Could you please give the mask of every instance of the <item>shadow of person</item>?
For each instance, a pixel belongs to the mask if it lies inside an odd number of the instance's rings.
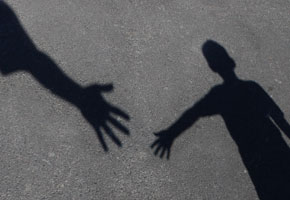
[[[104,138],[104,134],[110,137],[115,144],[119,146],[122,146],[121,142],[115,134],[111,127],[112,125],[123,133],[129,136],[129,130],[117,120],[115,118],[120,117],[128,121],[130,117],[125,112],[106,101],[102,95],[103,92],[111,92],[113,89],[113,84],[108,84],[104,85],[96,84],[86,87],[81,86],[66,75],[49,56],[38,50],[24,30],[12,9],[2,1],[0,1],[0,70],[3,75],[8,75],[14,72],[21,71],[29,72],[41,85],[57,96],[77,107],[81,112],[84,117],[93,127],[105,152],[109,150]]]
[[[275,103],[263,89],[256,82],[240,80],[234,72],[235,64],[234,60],[229,56],[224,48],[215,41],[208,41],[203,44],[202,50],[210,68],[221,76],[224,81],[223,83],[212,88],[208,94],[206,95],[189,109],[173,124],[168,129],[154,134],[158,137],[151,147],[155,149],[155,155],[160,155],[161,159],[166,153],[168,159],[170,154],[170,149],[175,138],[197,121],[201,117],[214,115],[218,114],[221,115],[231,136],[238,146],[241,157],[248,171],[260,199],[290,199],[290,153],[289,148],[283,139],[278,127],[290,138],[290,126],[284,118],[283,113]]]

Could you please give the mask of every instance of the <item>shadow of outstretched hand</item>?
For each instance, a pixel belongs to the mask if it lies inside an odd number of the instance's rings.
[[[107,102],[102,95],[103,92],[109,92],[113,90],[113,84],[108,84],[106,85],[94,85],[84,88],[80,97],[79,98],[77,105],[85,119],[90,123],[95,130],[97,135],[104,150],[104,151],[108,151],[108,147],[104,139],[104,134],[108,135],[115,144],[119,146],[123,146],[121,142],[115,134],[112,128],[110,128],[109,124],[113,125],[113,126],[121,131],[124,135],[129,135],[129,130],[117,120],[122,118],[127,121],[131,118],[125,112]]]
[[[41,85],[53,94],[77,107],[81,112],[84,117],[92,126],[94,128],[102,146],[105,152],[109,150],[104,139],[104,135],[108,135],[116,145],[121,146],[121,141],[115,136],[114,129],[117,129],[126,135],[129,135],[129,130],[124,126],[122,124],[119,119],[122,118],[128,121],[130,117],[123,111],[107,102],[101,94],[105,92],[109,92],[113,90],[112,84],[103,85],[95,84],[88,87],[84,87],[76,82],[62,71],[60,67],[47,55],[38,49],[24,29],[14,12],[5,2],[0,0],[0,73],[3,75],[9,75],[18,71],[23,71],[31,74],[34,79],[38,81]]]
[[[151,148],[153,149],[155,148],[154,154],[157,156],[160,152],[160,158],[163,158],[165,155],[166,153],[166,158],[169,159],[170,157],[171,147],[175,138],[168,130],[164,130],[157,133],[154,133],[154,135],[158,138],[152,143]]]

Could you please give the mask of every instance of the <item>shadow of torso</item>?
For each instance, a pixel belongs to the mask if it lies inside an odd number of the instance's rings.
[[[226,126],[237,145],[243,161],[256,188],[260,199],[285,199],[285,197],[290,197],[290,153],[289,148],[282,137],[280,131],[271,119],[276,118],[283,117],[283,113],[275,103],[262,88],[256,82],[237,80],[231,84],[224,84],[214,87],[198,104],[201,115],[205,116],[209,115],[220,114],[225,122]]]

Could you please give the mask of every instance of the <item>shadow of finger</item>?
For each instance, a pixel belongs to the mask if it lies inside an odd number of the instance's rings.
[[[130,118],[130,116],[120,109],[114,106],[110,106],[110,108],[111,112],[119,116],[120,116],[128,121]]]
[[[127,135],[128,135],[130,134],[128,129],[115,119],[113,117],[109,116],[108,119],[108,121],[121,131],[123,133]]]
[[[108,148],[104,139],[103,134],[99,128],[95,128],[98,138],[105,152],[109,151],[108,150]]]
[[[163,146],[159,144],[159,145],[156,149],[154,153],[154,155],[157,155],[161,149],[162,147]]]
[[[150,148],[154,148],[159,142],[159,140],[157,140],[151,144]]]
[[[116,137],[111,128],[109,128],[106,124],[102,126],[104,127],[103,128],[107,134],[113,141],[116,145],[121,146],[122,146],[121,141]]]

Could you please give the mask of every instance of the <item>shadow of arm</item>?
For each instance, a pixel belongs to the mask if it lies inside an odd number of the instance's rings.
[[[58,97],[72,104],[78,108],[84,117],[91,125],[95,130],[104,150],[107,152],[108,148],[102,135],[107,134],[117,146],[121,146],[121,142],[115,135],[113,130],[110,126],[114,127],[126,135],[129,135],[129,130],[117,119],[122,118],[127,121],[130,119],[129,115],[117,107],[109,103],[101,94],[105,92],[111,92],[113,89],[113,84],[108,84],[102,85],[98,84],[90,85],[92,86],[83,87],[73,80],[61,70],[51,58],[37,49],[33,42],[25,31],[14,12],[7,4],[0,0],[0,71],[4,76],[19,71],[24,71],[29,73],[45,88]]]
[[[167,159],[169,159],[171,150],[171,147],[175,139],[191,126],[201,117],[204,116],[212,115],[217,113],[216,106],[216,104],[213,92],[211,92],[198,102],[192,107],[185,111],[178,120],[165,130],[161,131],[157,133],[154,133],[157,138],[153,143],[150,148],[155,148],[155,150],[154,154],[157,155],[160,153],[160,158],[164,158],[165,152],[167,155]]]
[[[77,105],[78,100],[77,100],[80,95],[82,91],[82,87],[66,75],[54,62],[51,58],[43,53],[38,51],[36,51],[31,58],[28,58],[26,63],[27,67],[27,71],[31,73],[36,80],[43,86],[49,90],[55,95],[75,105]]]
[[[278,108],[276,108],[272,110],[271,109],[270,115],[273,120],[280,129],[284,132],[286,136],[290,139],[290,126],[286,119],[284,118],[284,114],[282,112],[277,106],[277,105],[274,106]]]
[[[279,128],[286,134],[289,139],[290,137],[290,126],[288,122],[286,120],[282,111],[279,107],[269,95],[264,91],[262,87],[258,86],[259,87],[260,97],[262,97],[261,102],[266,105],[267,109],[266,109],[268,113],[267,113]]]
[[[108,152],[108,148],[103,136],[106,133],[116,145],[122,146],[122,144],[108,124],[111,124],[126,135],[129,135],[129,130],[119,122],[116,118],[120,117],[128,121],[130,117],[125,112],[106,101],[102,95],[105,92],[111,92],[113,89],[113,84],[108,84],[104,85],[96,84],[86,87],[82,87],[66,75],[54,62],[54,61],[42,52],[37,52],[33,54],[33,57],[27,62],[27,71],[31,73],[33,76],[41,85],[50,90],[51,93],[76,106],[80,110],[82,114],[95,130],[99,140],[104,150]]]
[[[191,126],[198,120],[201,115],[200,112],[199,103],[198,103],[183,113],[180,118],[167,129],[168,133],[172,138],[176,138]]]

